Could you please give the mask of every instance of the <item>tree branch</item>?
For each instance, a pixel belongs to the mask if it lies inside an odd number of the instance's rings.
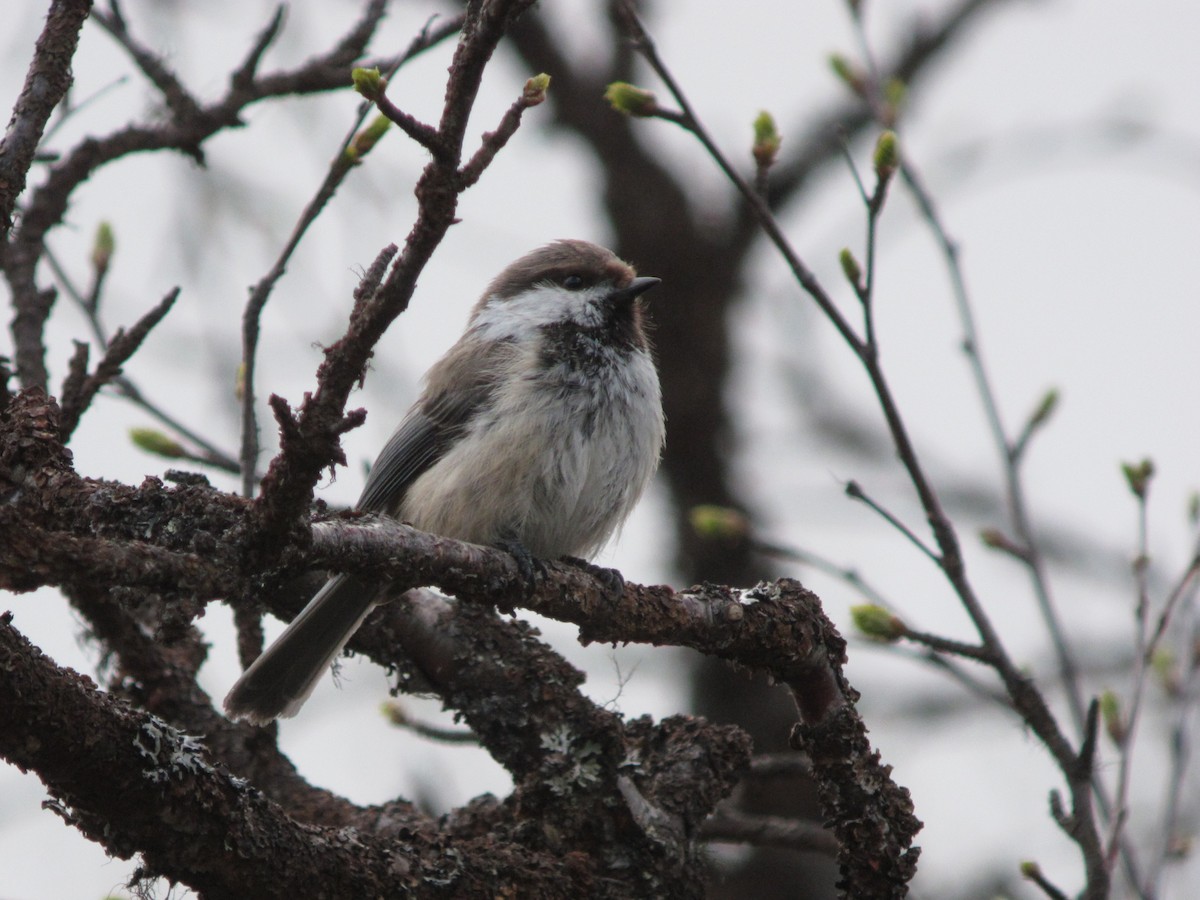
[[[33,58],[0,147],[0,241],[7,239],[17,198],[25,188],[27,174],[50,116],[72,83],[71,62],[78,44],[79,32],[92,7],[91,0],[52,0],[45,25],[36,43]]]
[[[50,806],[71,825],[121,859],[140,853],[149,872],[181,881],[211,898],[310,896],[315,885],[342,896],[386,896],[423,892],[436,883],[462,897],[495,897],[497,891],[533,896],[558,896],[565,887],[586,897],[592,890],[594,874],[581,866],[563,867],[557,854],[515,845],[494,837],[458,840],[449,853],[437,832],[411,831],[382,838],[361,831],[303,825],[285,815],[259,791],[213,764],[202,741],[97,689],[86,677],[58,668],[17,632],[8,613],[0,615],[0,696],[8,713],[0,727],[0,754],[23,769],[37,771],[51,794]]]
[[[114,335],[95,371],[78,385],[78,389],[61,392],[63,441],[67,443],[83,415],[100,389],[120,376],[124,365],[140,347],[149,333],[168,313],[179,296],[180,289],[176,286],[154,308],[149,311],[127,332],[120,330]]]

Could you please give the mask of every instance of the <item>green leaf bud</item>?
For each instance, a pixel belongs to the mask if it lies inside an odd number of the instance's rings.
[[[547,92],[551,82],[551,76],[545,73],[541,73],[529,79],[524,85],[522,100],[528,106],[538,105],[545,101]]]
[[[367,100],[374,100],[383,93],[387,85],[387,81],[381,74],[379,69],[375,67],[369,69],[357,67],[352,70],[351,76],[353,85],[356,91]]]
[[[782,139],[778,131],[776,123],[772,115],[765,110],[760,112],[753,122],[754,143],[752,149],[752,153],[757,164],[761,168],[768,168],[775,162],[781,145]]]
[[[848,282],[857,289],[862,286],[862,276],[861,267],[857,260],[849,248],[843,248],[839,254],[839,261],[843,272]]]
[[[174,459],[185,457],[186,452],[182,445],[164,433],[152,428],[132,428],[129,432],[130,439],[136,446],[145,451],[162,457]]]
[[[115,240],[114,233],[111,223],[102,220],[97,227],[92,249],[91,260],[94,269],[98,275],[103,274],[107,271],[115,249]]]
[[[745,516],[737,510],[717,505],[696,505],[689,512],[689,522],[693,530],[699,537],[709,540],[721,540],[740,539],[749,532],[749,523]]]
[[[895,642],[906,635],[907,627],[904,622],[884,607],[876,604],[862,604],[849,607],[854,626],[866,637],[883,642]]]
[[[1122,464],[1122,470],[1131,492],[1140,499],[1144,500],[1151,480],[1154,474],[1155,468],[1152,460],[1147,458],[1137,464],[1129,463]]]
[[[887,130],[880,134],[876,144],[873,156],[873,162],[877,177],[882,181],[890,179],[898,165],[898,151],[897,138],[895,132]]]
[[[624,82],[612,82],[606,89],[604,96],[614,110],[630,116],[641,117],[652,115],[657,109],[657,101],[654,93],[635,85]]]

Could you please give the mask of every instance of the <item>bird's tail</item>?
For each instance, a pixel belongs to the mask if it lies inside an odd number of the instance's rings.
[[[379,592],[377,585],[349,575],[339,575],[329,580],[280,636],[243,674],[224,699],[224,707],[229,716],[256,724],[266,724],[278,717],[290,717],[295,715],[377,601]]]

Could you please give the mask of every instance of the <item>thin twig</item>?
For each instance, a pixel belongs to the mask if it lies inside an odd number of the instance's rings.
[[[485,133],[480,146],[472,157],[460,170],[460,186],[464,189],[474,184],[493,160],[495,156],[507,143],[517,130],[525,111],[544,102],[546,94],[544,89],[550,80],[545,79],[546,84],[537,85],[538,79],[529,79],[520,97],[509,107],[496,130]]]
[[[230,83],[234,90],[245,90],[251,85],[261,62],[262,57],[278,35],[283,24],[285,7],[281,4],[275,10],[268,23],[259,34],[247,54],[242,64],[233,74],[230,79]]]
[[[126,51],[146,77],[160,92],[166,105],[176,119],[183,121],[192,120],[201,113],[201,105],[166,64],[161,57],[137,40],[130,31],[120,7],[118,0],[109,0],[109,11],[94,9],[91,17]]]
[[[829,856],[834,856],[839,848],[834,834],[814,822],[779,816],[748,814],[722,806],[705,820],[700,829],[700,837],[709,842],[748,844],[759,846],[781,847],[792,850],[814,852]]]
[[[1144,653],[1146,663],[1151,662],[1154,654],[1160,646],[1173,615],[1183,599],[1189,595],[1189,591],[1194,591],[1197,585],[1197,577],[1200,573],[1200,553],[1197,553],[1190,561],[1185,571],[1172,589],[1156,622],[1154,631],[1146,645]]]
[[[1187,675],[1174,692],[1177,709],[1169,743],[1171,764],[1164,783],[1166,792],[1160,848],[1148,878],[1146,892],[1151,896],[1158,896],[1168,862],[1179,857],[1184,841],[1179,830],[1185,779],[1192,756],[1192,734],[1196,719],[1196,701],[1200,693],[1200,663],[1195,648],[1200,646],[1200,629],[1196,624],[1196,608],[1194,602],[1197,592],[1197,581],[1191,580],[1185,603],[1191,619],[1191,627],[1187,629]]]
[[[308,229],[316,220],[349,172],[361,159],[362,154],[349,154],[349,150],[370,111],[371,103],[363,102],[329,166],[325,178],[303,210],[288,240],[271,269],[253,288],[242,316],[242,356],[241,441],[240,468],[243,496],[252,497],[259,478],[257,464],[260,448],[255,389],[258,338],[262,313],[275,285],[285,272],[287,265]],[[385,77],[391,77],[407,62],[431,45],[430,21],[414,38],[406,50],[391,66]],[[354,47],[370,38],[360,33],[369,26],[373,28],[383,13],[384,3],[372,0],[363,21],[355,32]],[[382,93],[373,101],[382,110],[388,98]]]
[[[957,244],[949,237],[932,198],[911,161],[904,157],[900,170],[902,179],[941,249],[951,281],[952,290],[964,335],[962,344],[994,442],[1000,453],[1010,518],[1017,539],[1024,552],[1020,558],[1026,565],[1038,608],[1055,653],[1060,677],[1077,733],[1081,732],[1084,722],[1084,702],[1077,664],[1051,592],[1044,561],[1028,512],[1020,463],[1027,443],[1027,437],[1017,442],[1010,442],[1002,420],[997,398],[982,355],[971,302],[960,262]]]
[[[180,288],[176,287],[167,294],[160,303],[145,314],[128,331],[118,330],[106,349],[105,355],[97,365],[95,371],[67,396],[65,390],[62,404],[61,434],[63,442],[67,441],[98,391],[121,374],[121,368],[137,350],[151,330],[165,317],[179,296]]]
[[[941,560],[937,552],[930,547],[905,524],[896,516],[868,495],[864,491],[857,481],[851,480],[846,483],[844,490],[846,495],[863,503],[874,511],[914,545],[919,550],[936,564],[940,565]]]
[[[770,557],[797,562],[812,567],[844,582],[870,602],[897,613],[908,629],[911,618],[880,591],[864,579],[855,568],[840,565],[812,551],[762,540],[751,534],[749,538],[754,551]],[[965,671],[958,663],[930,645],[908,655],[913,658],[939,669],[975,696],[998,704],[1011,711],[1012,705],[1008,696],[987,687]],[[865,646],[886,650],[897,650],[898,644],[869,641]],[[931,637],[924,632],[910,629],[911,633]],[[978,659],[976,654],[968,652],[967,657]],[[917,643],[929,643],[918,639]]]
[[[993,655],[990,649],[985,646],[957,641],[933,634],[906,628],[903,633],[904,638],[942,653],[975,660],[988,665],[994,665]]]
[[[1149,597],[1147,578],[1149,562],[1149,548],[1147,506],[1147,498],[1144,491],[1137,494],[1138,542],[1137,556],[1133,564],[1136,587],[1135,614],[1135,652],[1131,677],[1132,693],[1118,745],[1118,762],[1116,788],[1111,811],[1107,855],[1112,860],[1123,840],[1123,829],[1129,814],[1128,799],[1134,741],[1137,725],[1140,719],[1149,662],[1148,639]],[[1139,883],[1139,879],[1133,877],[1134,886]]]
[[[133,380],[124,375],[119,375],[112,380],[111,385],[118,394],[200,449],[198,454],[187,450],[179,458],[210,465],[232,474],[240,472],[239,462],[230,454],[224,452],[162,407],[147,398]],[[44,254],[51,271],[69,298],[80,307],[100,348],[107,351],[109,344],[109,336],[100,319],[98,296],[93,303],[90,297],[85,298],[66,271],[55,253],[47,246]]]
[[[469,729],[449,728],[432,725],[413,718],[399,701],[392,700],[384,703],[383,710],[390,724],[431,740],[449,744],[479,744],[479,736]]]
[[[1022,868],[1022,873],[1024,877],[1035,884],[1051,900],[1069,900],[1068,895],[1058,888],[1043,875],[1037,864],[1027,863]]]
[[[261,316],[274,286],[285,272],[288,263],[308,229],[316,220],[353,166],[346,151],[355,134],[352,130],[342,142],[321,184],[302,212],[296,225],[272,267],[252,289],[242,316],[242,341],[243,347],[240,383],[242,415],[242,436],[240,462],[243,497],[252,497],[258,480],[257,467],[259,448],[255,384],[257,353]]]
[[[447,151],[442,143],[439,131],[434,127],[422,122],[412,115],[403,111],[382,92],[371,98],[381,113],[398,126],[411,139],[428,150],[434,157],[444,161]]]
[[[1021,716],[1048,749],[1068,780],[1076,826],[1070,834],[1079,847],[1087,870],[1086,900],[1106,898],[1110,880],[1092,810],[1090,784],[1080,776],[1077,756],[1042,695],[1013,663],[968,578],[957,535],[918,459],[915,448],[880,365],[878,355],[869,352],[865,341],[858,338],[806,266],[800,261],[772,214],[754,190],[740,177],[701,126],[676,81],[664,65],[630,3],[621,6],[621,21],[642,56],[668,89],[684,115],[682,124],[698,138],[710,155],[742,195],[766,234],[785,258],[802,287],[812,296],[866,369],[901,460],[918,495],[941,552],[934,558],[961,601],[981,638],[981,644],[991,650],[993,664]]]

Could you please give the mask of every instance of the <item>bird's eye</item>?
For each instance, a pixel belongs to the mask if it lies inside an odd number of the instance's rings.
[[[567,276],[562,280],[562,284],[567,290],[576,291],[584,287],[585,283],[583,277],[577,274],[572,274]]]

